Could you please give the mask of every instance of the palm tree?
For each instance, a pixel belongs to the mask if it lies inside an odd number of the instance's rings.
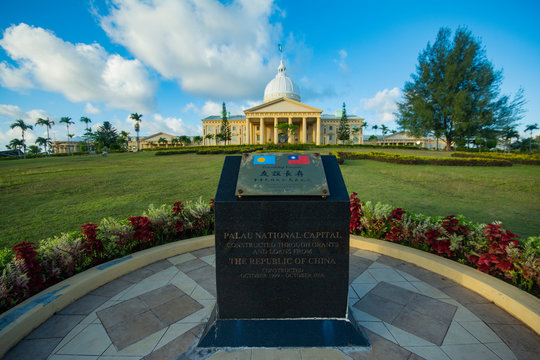
[[[70,124],[74,124],[70,117],[62,117],[59,123],[65,123],[67,128],[67,137],[70,138],[69,127]],[[71,152],[70,144],[68,140],[68,151]],[[71,137],[73,136],[72,134]]]
[[[9,148],[16,150],[21,148],[25,146],[25,144],[24,140],[18,139],[12,139],[9,144]]]
[[[22,138],[24,153],[24,157],[26,157],[26,146],[24,136],[25,131],[29,129],[32,130],[33,128],[33,126],[27,124],[21,119],[17,119],[14,123],[10,125],[10,128],[13,129],[17,127],[19,127],[21,130],[22,134]]]
[[[128,150],[129,134],[129,133],[125,131],[121,131],[120,134],[118,142],[122,144],[124,149],[124,150]]]
[[[198,135],[199,136],[194,136],[193,141],[195,143],[199,145],[200,145],[200,144],[203,140],[203,138],[202,137]]]
[[[134,120],[135,122],[134,128],[137,134],[137,138],[136,136],[137,142],[137,151],[140,151],[140,144],[139,137],[140,123],[142,120],[142,114],[134,113],[133,112],[130,116],[130,118]]]
[[[47,139],[42,137],[38,137],[35,141],[35,145],[36,144],[43,147],[44,148],[44,152],[46,152],[47,148],[47,145],[50,145],[50,140]]]
[[[38,118],[35,125],[37,126],[38,125],[45,126],[47,130],[47,138],[49,146],[49,149],[52,145],[49,134],[49,129],[55,124],[54,121],[49,120],[49,118],[45,119],[41,118]],[[45,149],[45,152],[47,152],[47,149]]]
[[[365,131],[368,127],[368,123],[365,121],[363,121],[362,126],[363,130],[362,133],[363,137],[365,135]]]
[[[86,124],[86,128],[85,129],[87,134],[89,131],[90,130],[88,125],[91,121],[91,119],[87,117],[81,117],[80,120],[80,122],[82,122]],[[87,151],[89,150],[89,145],[87,139],[85,139]]]
[[[182,146],[186,146],[190,144],[191,143],[191,139],[187,136],[185,135],[183,135],[178,137],[179,140],[182,145]]]
[[[389,129],[387,126],[383,125],[382,124],[381,128],[383,136],[382,135],[383,146],[384,144],[384,138],[387,133],[388,133]]]
[[[372,130],[377,130],[378,128],[378,124],[377,126],[376,124],[372,126]]]
[[[532,142],[533,140],[532,135],[532,131],[534,130],[538,130],[539,128],[537,123],[529,125],[525,128],[525,131],[530,131],[530,137],[529,148],[529,152],[532,152]]]
[[[39,154],[41,150],[38,146],[34,145],[30,145],[28,148],[28,151],[30,155],[35,155]]]
[[[158,144],[165,144],[165,145],[167,144],[167,140],[165,138],[161,137],[158,139]]]
[[[171,143],[173,146],[177,146],[179,142],[179,139],[175,137],[175,139],[174,137],[171,141]]]
[[[505,148],[508,153],[510,151],[511,139],[514,138],[519,138],[519,134],[517,130],[516,130],[514,126],[506,126],[502,129],[501,134],[502,140],[504,140]]]

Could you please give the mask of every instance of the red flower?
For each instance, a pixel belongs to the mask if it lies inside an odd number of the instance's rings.
[[[86,238],[83,244],[83,247],[85,251],[87,256],[92,259],[92,262],[95,262],[103,256],[104,252],[104,247],[101,240],[97,239],[97,232],[98,224],[92,223],[88,223],[88,224],[80,226],[84,229],[82,231]]]
[[[29,282],[30,292],[35,293],[39,291],[43,288],[43,278],[40,273],[42,267],[40,263],[37,259],[38,254],[36,250],[37,246],[33,243],[27,242],[21,242],[13,247],[15,254],[15,258],[24,261],[25,265],[25,271],[30,280]]]
[[[400,221],[402,220],[402,216],[406,213],[405,212],[402,208],[397,208],[394,210],[392,210],[390,218],[393,220],[397,220]]]
[[[144,243],[148,242],[154,239],[153,233],[153,226],[151,222],[148,217],[142,216],[129,217],[128,220],[131,224],[134,230],[133,238],[138,240]]]
[[[361,226],[360,220],[363,213],[362,207],[361,200],[357,198],[358,193],[353,192],[350,197],[350,211],[351,215],[350,222],[350,233],[354,234],[358,234],[362,231]]]
[[[172,214],[174,215],[178,215],[181,214],[184,208],[184,207],[181,201],[178,201],[173,204]]]

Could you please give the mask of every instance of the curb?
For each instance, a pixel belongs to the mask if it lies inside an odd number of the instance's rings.
[[[199,237],[186,240],[182,240],[137,252],[122,258],[113,260],[84,271],[50,287],[19,304],[0,316],[0,358],[4,356],[7,351],[21,340],[28,334],[57,312],[88,293],[109,282],[130,272],[160,260],[214,245],[214,235]]]
[[[130,272],[160,260],[214,245],[214,235],[183,240],[138,252],[94,267],[52,286],[28,299],[0,316],[0,358],[28,334],[57,312],[88,293],[109,282]],[[350,246],[382,254],[415,264],[430,271],[446,277],[486,298],[514,316],[540,335],[540,299],[494,277],[467,266],[439,256],[390,242],[350,235]]]
[[[411,263],[448,278],[468,289],[477,293],[500,307],[524,323],[540,336],[540,299],[518,288],[492,276],[470,267],[440,256],[386,241],[378,240],[354,235],[350,235],[350,246],[351,246],[389,256]]]

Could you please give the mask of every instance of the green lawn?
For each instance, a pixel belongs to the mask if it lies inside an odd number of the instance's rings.
[[[110,154],[106,157],[92,156],[0,161],[0,211],[2,218],[0,229],[0,246],[11,246],[21,241],[36,241],[66,231],[78,230],[79,226],[88,222],[98,222],[101,218],[110,216],[122,218],[141,214],[151,204],[157,205],[200,198],[209,199],[215,195],[224,155],[193,155],[156,156],[149,152],[134,154]],[[517,165],[508,168],[421,166],[391,164],[365,160],[347,160],[342,168],[349,192],[356,191],[362,200],[379,201],[430,215],[463,214],[475,221],[483,222],[501,220],[504,226],[521,236],[540,235],[540,167]],[[409,151],[410,154],[440,156],[449,156],[444,152],[427,152]]]

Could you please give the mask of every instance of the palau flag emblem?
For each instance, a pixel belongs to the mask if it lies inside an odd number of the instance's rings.
[[[275,156],[273,155],[255,155],[254,158],[253,163],[256,164],[275,164],[276,162]]]
[[[309,164],[309,156],[303,155],[289,155],[288,158],[288,164]]]

